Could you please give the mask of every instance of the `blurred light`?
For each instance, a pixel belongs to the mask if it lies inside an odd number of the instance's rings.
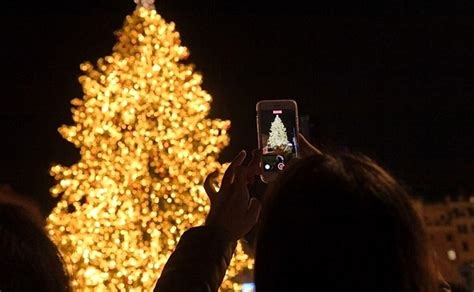
[[[254,283],[244,283],[242,286],[242,292],[256,292]]]
[[[201,88],[202,76],[193,72],[193,66],[183,62],[189,54],[187,48],[181,45],[179,33],[174,30],[174,24],[165,22],[155,11],[140,7],[127,17],[123,27],[117,34],[118,41],[114,47],[111,55],[99,59],[96,65],[86,62],[79,67],[85,74],[79,78],[84,94],[82,99],[73,99],[72,115],[75,125],[62,126],[59,130],[63,137],[75,145],[81,153],[81,161],[71,166],[54,165],[50,171],[57,183],[51,190],[52,195],[62,198],[49,217],[47,223],[48,232],[64,256],[76,291],[104,290],[151,291],[167,260],[183,232],[191,227],[203,224],[208,208],[208,199],[202,186],[205,176],[216,169],[223,170],[217,159],[219,152],[230,143],[226,134],[231,122],[208,118],[211,96]],[[223,286],[227,290],[240,285],[231,281],[239,272],[253,268],[253,262],[239,245]]]
[[[448,250],[447,255],[448,255],[448,259],[452,261],[455,261],[457,257],[456,254],[457,253],[453,250]]]

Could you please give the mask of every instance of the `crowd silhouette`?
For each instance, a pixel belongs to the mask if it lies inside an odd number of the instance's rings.
[[[458,285],[449,285],[444,279],[435,263],[435,254],[431,247],[423,221],[414,208],[407,192],[397,180],[373,160],[363,155],[347,153],[323,153],[299,135],[300,157],[294,161],[281,173],[276,181],[269,184],[264,194],[252,196],[249,189],[261,173],[260,165],[261,150],[254,150],[246,163],[247,152],[241,151],[228,167],[218,189],[214,189],[216,173],[211,173],[203,184],[210,200],[211,208],[204,225],[192,228],[183,234],[174,252],[167,262],[154,290],[160,292],[187,291],[218,291],[238,241],[252,230],[256,230],[255,267],[254,280],[257,291],[389,291],[398,292],[468,291]],[[35,203],[15,193],[9,187],[1,187],[0,192],[0,287],[0,291],[71,291],[70,279],[57,248],[48,237],[44,229],[44,220]]]

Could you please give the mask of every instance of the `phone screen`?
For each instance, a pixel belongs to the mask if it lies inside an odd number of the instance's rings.
[[[262,168],[264,172],[271,172],[283,170],[290,160],[296,157],[297,153],[297,143],[296,112],[292,109],[271,109],[267,110],[260,110],[259,117],[259,121],[260,145],[262,149]]]

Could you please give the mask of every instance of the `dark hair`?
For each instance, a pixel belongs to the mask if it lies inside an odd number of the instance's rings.
[[[44,229],[31,217],[31,213],[21,206],[13,204],[0,204],[0,290],[5,291],[71,291],[68,275],[66,271],[60,254],[57,248],[47,235]]]
[[[385,291],[424,292],[437,290],[437,276],[423,223],[413,207],[405,190],[395,179],[369,158],[350,154],[343,154],[336,156],[314,156],[303,159],[287,169],[275,184],[269,187],[264,204],[264,208],[257,242],[255,276],[257,292],[272,291],[307,291],[303,287],[331,287],[330,291]]]
[[[472,291],[468,289],[465,285],[458,283],[449,283],[450,288],[451,292],[469,292]]]

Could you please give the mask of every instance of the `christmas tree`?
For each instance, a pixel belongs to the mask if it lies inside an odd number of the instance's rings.
[[[269,148],[274,150],[277,149],[281,149],[285,151],[286,151],[289,143],[285,126],[279,116],[277,114],[274,120],[271,124],[270,132],[269,136],[268,143]]]
[[[51,173],[58,183],[51,190],[53,196],[61,197],[47,221],[48,232],[63,254],[76,290],[120,290],[151,291],[168,257],[175,247],[182,233],[190,227],[202,224],[209,209],[209,203],[202,184],[207,174],[222,167],[217,161],[218,154],[229,142],[227,131],[230,125],[229,121],[209,119],[211,96],[201,88],[202,77],[194,71],[193,66],[183,62],[188,56],[188,49],[180,44],[180,37],[173,23],[166,23],[154,9],[153,1],[141,0],[133,14],[127,17],[123,27],[116,35],[118,40],[110,55],[99,59],[96,65],[84,62],[80,67],[84,74],[79,80],[83,88],[83,97],[72,100],[74,126],[62,126],[59,130],[63,137],[79,148],[81,160],[72,166],[57,165],[51,168]],[[223,287],[234,290],[239,286],[229,281],[241,271],[253,268],[253,263],[239,245]]]

